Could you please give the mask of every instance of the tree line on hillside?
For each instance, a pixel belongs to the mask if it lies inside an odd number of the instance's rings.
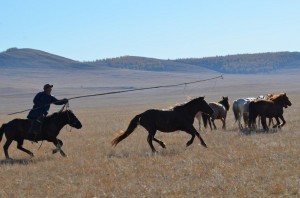
[[[247,54],[241,54],[235,55],[221,56],[201,58],[196,58],[178,59],[174,61],[183,63],[201,66],[216,71],[223,73],[263,73],[275,71],[279,69],[284,69],[300,67],[300,52],[277,52],[275,53],[269,53]]]
[[[300,67],[300,52],[276,52],[274,53],[241,54],[235,55],[222,56],[199,58],[190,58],[171,60],[163,60],[159,59],[149,58],[130,56],[126,56],[114,58],[110,58],[89,62],[89,64],[100,65],[117,68],[129,69],[146,70],[158,71],[171,70],[178,70],[179,67],[186,67],[188,70],[188,66],[196,66],[201,67],[222,73],[241,73],[245,74],[256,73],[267,73],[275,71],[279,69],[286,69]]]

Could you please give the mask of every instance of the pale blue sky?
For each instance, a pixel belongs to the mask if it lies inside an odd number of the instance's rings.
[[[300,1],[294,0],[227,0],[221,1],[211,0],[207,1],[195,0],[90,0],[83,1],[72,0],[0,0],[0,52],[12,47],[38,49],[77,60],[91,60],[128,55],[142,56],[168,59],[190,57],[202,57],[243,53],[286,51],[300,51]]]

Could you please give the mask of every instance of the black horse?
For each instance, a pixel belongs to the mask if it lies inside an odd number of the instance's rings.
[[[156,151],[152,143],[153,140],[158,143],[161,147],[166,148],[165,143],[155,138],[156,131],[158,130],[162,132],[172,132],[180,130],[192,135],[192,138],[186,143],[186,147],[192,144],[196,135],[199,138],[201,143],[205,147],[207,147],[200,135],[197,131],[193,126],[194,118],[197,112],[201,111],[210,115],[214,112],[204,99],[204,97],[199,97],[181,105],[176,106],[169,110],[161,110],[151,109],[144,112],[134,117],[131,121],[126,131],[125,132],[121,131],[120,135],[119,135],[111,142],[114,147],[121,141],[131,134],[135,129],[139,125],[143,126],[149,133],[147,140],[153,152],[157,152]]]
[[[8,153],[8,149],[12,141],[17,141],[17,149],[24,151],[32,157],[34,156],[32,152],[26,149],[22,146],[25,139],[33,141],[39,141],[46,140],[53,143],[57,148],[53,150],[53,154],[60,151],[61,155],[65,157],[66,155],[61,149],[63,142],[59,139],[57,137],[63,127],[67,124],[79,130],[82,126],[81,122],[77,118],[71,110],[65,110],[67,111],[58,112],[51,115],[45,118],[43,122],[41,133],[36,135],[29,132],[30,127],[32,121],[25,119],[15,119],[7,123],[2,125],[0,129],[0,142],[2,139],[4,133],[7,140],[3,147],[6,158],[10,159]]]

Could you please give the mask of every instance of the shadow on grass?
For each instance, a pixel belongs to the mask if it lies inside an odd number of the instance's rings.
[[[8,159],[0,160],[0,166],[13,165],[25,165],[36,164],[40,162],[47,161],[51,160],[53,158],[48,157],[46,158],[38,158],[22,159]]]
[[[240,132],[241,134],[246,135],[262,134],[271,134],[276,133],[280,131],[280,129],[276,128],[269,129],[269,131],[265,131],[264,129],[251,130],[248,128],[243,128],[245,129],[241,129]]]
[[[136,153],[129,150],[130,151],[126,151],[122,150],[118,151],[113,150],[108,153],[107,156],[108,159],[119,158],[124,158],[139,157],[143,158],[160,157],[158,156],[165,157],[170,157],[179,155],[181,152],[185,152],[187,149],[191,149],[192,147],[193,146],[188,147],[184,147],[184,146],[181,148],[167,148],[165,149],[161,148],[157,148],[157,152],[153,153],[150,149],[145,149],[145,151],[140,151]],[[193,143],[195,144],[194,146],[202,146],[199,144]]]

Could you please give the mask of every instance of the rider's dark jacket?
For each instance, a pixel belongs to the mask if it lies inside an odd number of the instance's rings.
[[[52,103],[56,105],[62,105],[68,102],[66,101],[68,100],[59,100],[54,97],[54,96],[46,94],[45,92],[40,92],[35,96],[33,101],[34,105],[32,109],[29,113],[27,117],[29,119],[36,119],[43,115],[44,116],[46,116],[47,115],[50,108],[50,104]]]

